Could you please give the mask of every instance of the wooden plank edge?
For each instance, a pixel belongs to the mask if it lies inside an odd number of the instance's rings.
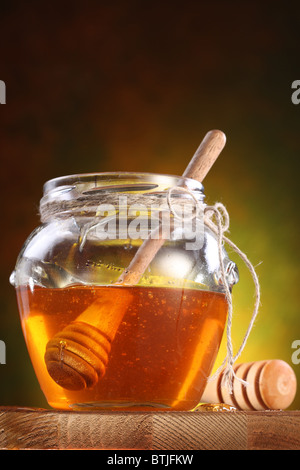
[[[263,450],[300,449],[300,411],[222,412],[106,412],[84,412],[62,411],[14,407],[0,407],[0,449],[88,449],[127,450]]]

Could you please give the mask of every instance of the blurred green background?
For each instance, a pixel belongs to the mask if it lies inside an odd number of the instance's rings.
[[[292,8],[288,2],[228,1],[130,1],[42,2],[2,1],[0,7],[0,79],[5,81],[7,89],[7,104],[0,107],[1,207],[0,320],[0,338],[6,344],[6,364],[0,364],[0,405],[48,407],[34,374],[21,331],[14,289],[8,281],[21,247],[32,230],[39,224],[38,207],[44,182],[56,176],[83,172],[123,170],[181,174],[207,131],[214,128],[222,129],[227,136],[227,146],[204,183],[207,203],[220,201],[226,205],[231,218],[230,237],[248,256],[257,269],[262,291],[260,312],[241,359],[245,361],[279,358],[289,362],[300,381],[300,366],[292,363],[292,342],[300,338],[299,303],[299,208],[300,107],[291,102],[293,80],[300,79],[299,62],[300,30],[299,9]],[[241,263],[229,250],[240,269],[241,280],[234,291],[233,347],[237,352],[251,316],[254,300],[254,290],[251,277]],[[298,409],[300,405],[300,390],[291,408]],[[225,353],[223,344],[216,365],[220,363]]]

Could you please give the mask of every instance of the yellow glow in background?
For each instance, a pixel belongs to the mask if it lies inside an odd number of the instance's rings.
[[[241,359],[247,361],[277,358],[285,360],[291,365],[300,381],[300,365],[291,364],[292,342],[300,338],[299,317],[299,201],[300,107],[291,102],[291,83],[299,78],[299,18],[284,4],[279,7],[270,2],[245,1],[207,2],[90,2],[87,7],[83,2],[72,2],[67,6],[34,2],[9,2],[1,7],[0,28],[0,79],[6,82],[7,104],[0,107],[1,204],[0,337],[6,344],[6,365],[0,365],[0,405],[47,407],[30,362],[21,330],[14,291],[7,281],[23,243],[39,222],[38,207],[44,182],[53,177],[68,174],[98,171],[140,171],[181,174],[207,131],[214,128],[222,129],[228,137],[226,148],[204,182],[207,203],[222,202],[228,209],[231,218],[230,236],[257,268],[262,290],[262,304],[255,326]],[[228,250],[239,267],[241,280],[234,290],[233,347],[237,351],[251,317],[254,299],[254,289],[251,277],[238,258]],[[216,366],[222,361],[226,350],[223,343]],[[300,408],[299,392],[291,408]]]

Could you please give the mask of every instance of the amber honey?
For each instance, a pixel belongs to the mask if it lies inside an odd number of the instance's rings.
[[[227,301],[222,293],[175,287],[149,287],[99,286],[95,287],[79,286],[51,289],[36,286],[32,291],[27,287],[18,287],[17,294],[19,307],[26,343],[38,380],[50,406],[61,409],[82,409],[159,410],[192,410],[199,403],[207,377],[211,372],[221,340],[227,315]],[[60,386],[50,377],[45,364],[44,356],[47,343],[58,332],[72,322],[97,300],[110,297],[113,305],[115,297],[130,291],[131,301],[125,312],[112,343],[105,374],[95,386],[78,391],[67,390]]]

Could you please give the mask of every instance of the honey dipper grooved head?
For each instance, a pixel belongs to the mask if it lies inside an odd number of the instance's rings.
[[[47,344],[44,360],[49,374],[56,383],[62,387],[69,390],[76,391],[95,386],[99,379],[105,374],[105,370],[111,345],[109,339],[98,329],[84,322],[74,322],[55,335]]]
[[[296,376],[292,368],[285,362],[281,360],[269,360],[262,370],[260,378],[260,392],[263,400],[269,409],[285,409],[292,403],[296,394],[297,386],[297,381]]]

